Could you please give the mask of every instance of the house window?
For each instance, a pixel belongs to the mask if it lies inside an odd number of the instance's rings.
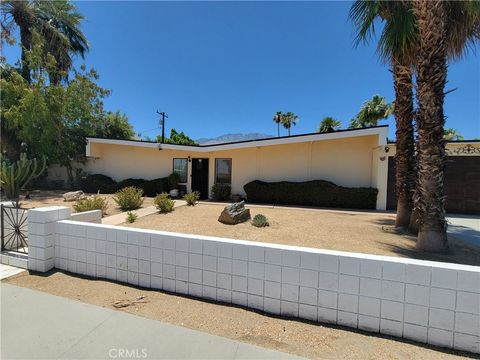
[[[231,184],[232,159],[215,159],[216,166],[215,167],[215,183]]]
[[[173,172],[179,175],[179,183],[187,183],[188,161],[186,158],[176,158],[174,159],[173,160]]]

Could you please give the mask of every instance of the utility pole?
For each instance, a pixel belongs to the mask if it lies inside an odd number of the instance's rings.
[[[160,121],[160,125],[162,129],[162,132],[161,143],[164,143],[165,141],[165,118],[168,118],[168,115],[163,112],[159,112],[157,109],[157,115],[158,113],[161,117]]]

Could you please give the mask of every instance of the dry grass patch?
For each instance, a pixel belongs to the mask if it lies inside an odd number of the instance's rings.
[[[452,251],[447,254],[427,254],[416,250],[415,237],[384,232],[382,226],[394,225],[395,214],[364,212],[348,212],[313,209],[297,209],[281,207],[268,207],[246,206],[250,209],[252,217],[260,213],[268,218],[270,226],[259,228],[252,226],[250,222],[234,225],[226,225],[217,221],[218,217],[223,209],[223,205],[201,203],[194,207],[180,207],[168,214],[154,214],[139,219],[133,224],[125,224],[132,227],[230,238],[334,250],[392,256],[408,257],[422,259],[480,265],[480,252],[458,242],[455,238],[451,237]]]

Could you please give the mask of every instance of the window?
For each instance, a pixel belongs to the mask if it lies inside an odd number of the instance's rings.
[[[215,183],[218,183],[231,184],[232,159],[215,159],[216,163],[215,170],[216,168],[215,177]]]
[[[179,183],[186,183],[187,181],[187,172],[188,172],[187,168],[188,160],[185,158],[177,158],[173,159],[173,172],[179,175]]]

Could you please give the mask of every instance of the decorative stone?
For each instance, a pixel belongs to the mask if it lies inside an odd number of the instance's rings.
[[[219,222],[226,224],[232,225],[240,223],[247,221],[251,218],[250,214],[250,210],[245,208],[245,201],[235,203],[231,204],[225,207],[218,219]]]
[[[86,197],[83,191],[79,190],[79,191],[68,192],[64,194],[63,195],[64,201],[76,201],[82,199],[83,199]]]

